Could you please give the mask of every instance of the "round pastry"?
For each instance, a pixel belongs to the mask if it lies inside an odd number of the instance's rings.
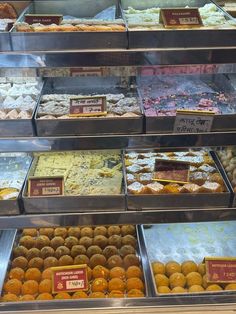
[[[157,261],[155,262],[154,262],[150,265],[152,265],[152,268],[154,275],[159,274],[165,274],[165,265],[162,263],[158,261]]]
[[[74,264],[74,260],[71,256],[67,255],[64,255],[60,257],[58,263],[59,261],[59,266],[65,266],[72,265]]]
[[[26,258],[22,256],[20,257],[16,257],[12,262],[12,268],[18,267],[23,269],[24,271],[27,268],[28,264],[28,262]]]
[[[125,245],[121,247],[120,251],[120,255],[124,258],[126,255],[131,254],[135,254],[136,252],[134,248],[132,247],[134,246],[129,245]]]
[[[202,278],[202,285],[204,289],[205,287],[205,289],[211,284],[208,283],[206,273]]]
[[[87,273],[88,281],[91,281],[92,277],[92,270],[88,265],[87,268]]]
[[[108,245],[110,246],[105,247],[105,249],[103,251],[103,255],[108,259],[110,257],[114,255],[118,255],[119,253],[118,248],[117,250],[116,246]]]
[[[122,245],[122,240],[121,236],[117,235],[113,235],[111,236],[110,236],[108,240],[108,244],[111,246],[114,246],[119,249]]]
[[[26,257],[28,252],[28,249],[26,247],[22,246],[18,246],[14,248],[13,253],[14,257]]]
[[[39,284],[39,293],[51,293],[52,291],[52,280],[50,279],[46,279],[42,280]]]
[[[19,299],[16,295],[11,293],[8,293],[2,296],[4,297],[1,298],[1,302],[14,302],[19,301]]]
[[[106,236],[107,234],[107,228],[103,226],[99,226],[95,228],[94,231],[94,237],[100,235]]]
[[[100,265],[98,265],[94,267],[92,271],[92,274],[93,278],[101,278],[108,279],[109,277],[109,270],[106,268]]]
[[[58,265],[58,260],[54,257],[49,257],[45,259],[44,262],[44,269],[46,269],[52,267],[57,267]]]
[[[166,274],[167,276],[171,276],[172,274],[177,272],[179,273],[181,272],[181,268],[180,264],[174,261],[172,261],[168,262],[165,266]]]
[[[35,246],[39,249],[41,250],[43,247],[50,246],[51,241],[50,240],[47,236],[42,235],[38,237],[37,237],[35,241]]]
[[[129,291],[133,289],[138,289],[136,290],[144,291],[144,285],[141,279],[139,278],[129,278],[128,280],[127,278],[126,286],[126,290]]]
[[[58,259],[64,255],[70,255],[70,249],[68,247],[64,246],[61,246],[57,248],[55,252],[55,257]]]
[[[202,277],[199,273],[195,272],[193,272],[189,273],[186,277],[187,282],[187,286],[190,287],[193,285],[202,285]]]
[[[92,292],[91,294],[90,292],[89,298],[106,298],[105,294],[101,292]]]
[[[103,292],[107,291],[108,285],[107,281],[103,278],[95,278],[91,285],[91,291],[94,292]]]
[[[62,300],[71,299],[71,297],[68,293],[64,292],[62,292],[58,293],[55,297],[56,301],[58,298],[58,300]]]
[[[123,280],[127,279],[126,278],[126,273],[124,269],[120,267],[115,267],[111,269],[110,272],[110,279],[115,278],[119,278]]]
[[[232,284],[227,284],[224,290],[236,290],[236,284],[234,283],[230,283]]]
[[[186,279],[184,275],[181,273],[176,273],[172,274],[169,278],[169,284],[172,290],[175,287],[182,287],[184,288],[186,283]]]
[[[122,267],[123,265],[123,263],[122,259],[119,255],[114,255],[112,256],[108,259],[107,264],[108,268],[111,269],[114,267]],[[115,290],[114,288],[113,290]]]
[[[72,299],[81,299],[88,298],[88,296],[85,292],[81,291],[79,291],[75,292],[72,296]]]
[[[190,273],[193,272],[197,272],[198,270],[197,264],[195,262],[191,261],[186,261],[182,263],[181,268],[182,273],[186,276]]]
[[[130,298],[137,298],[144,297],[144,293],[142,291],[135,289],[130,290],[127,294],[127,297]]]
[[[162,274],[157,274],[153,277],[155,278],[155,283],[157,287],[162,286],[169,286],[169,280],[167,276]]]
[[[136,247],[137,242],[134,236],[130,235],[125,235],[127,236],[122,237],[122,245],[130,245],[134,247],[135,249]]]
[[[80,238],[80,236],[81,232],[79,227],[70,227],[68,230],[68,236],[72,236],[78,239]]]
[[[186,289],[185,289],[182,287],[176,287],[172,289],[171,293],[177,294],[182,293],[186,293],[187,292]]]
[[[53,300],[53,295],[52,297],[51,293],[42,293],[38,295],[36,299],[37,300]]]
[[[192,285],[189,289],[188,291],[191,293],[196,293],[204,291],[204,288],[202,286],[198,285]]]
[[[93,229],[90,227],[83,227],[81,230],[81,237],[86,237],[93,238]]]
[[[81,245],[76,245],[72,247],[71,251],[71,255],[73,258],[77,256],[78,255],[84,255],[86,254],[86,250],[85,246]]]
[[[41,249],[41,257],[44,259],[48,257],[54,256],[55,252],[53,248],[48,246],[44,247]]]
[[[105,236],[99,235],[97,236],[95,236],[93,241],[94,245],[96,245],[102,248],[103,249],[107,246],[108,242],[108,240]]]
[[[114,290],[118,290],[119,291],[124,292],[126,288],[124,281],[119,278],[114,278],[110,280],[108,284],[108,289],[110,292]]]
[[[28,280],[34,280],[38,282],[41,280],[41,273],[39,269],[37,268],[28,268],[26,272],[25,273],[25,278],[26,282]]]
[[[131,225],[123,225],[121,228],[121,232],[122,236],[128,235],[132,235],[134,236],[136,232],[135,230],[135,226]]]
[[[9,279],[17,279],[21,281],[23,281],[25,274],[24,270],[22,268],[16,267],[14,268],[12,268],[9,273]]]
[[[24,229],[22,233],[22,236],[24,236],[37,237],[37,229],[32,228],[30,229],[29,227],[28,229]]]
[[[64,238],[59,236],[54,237],[51,241],[51,245],[54,250],[55,250],[59,247],[64,245]]]
[[[127,269],[131,266],[139,266],[140,264],[139,258],[135,255],[133,254],[130,254],[126,255],[123,261],[124,263],[125,268]]]
[[[39,233],[40,235],[44,235],[46,236],[50,239],[52,239],[54,236],[54,229],[52,228],[41,228],[39,229]]]
[[[124,293],[118,290],[114,290],[112,291],[108,294],[108,298],[124,298]]]
[[[102,250],[99,246],[95,245],[90,246],[87,250],[87,255],[89,258],[94,255],[97,254],[102,254]]]
[[[90,261],[88,257],[85,255],[79,255],[75,257],[74,260],[74,265],[80,265],[85,264],[89,265]]]
[[[39,257],[34,257],[36,258],[32,258],[28,263],[28,267],[31,268],[35,268],[42,269],[44,264],[44,260],[43,259]]]
[[[49,268],[45,269],[42,273],[42,280],[47,279],[51,279],[52,277],[52,270]]]
[[[110,226],[109,228],[108,226],[107,232],[109,237],[113,235],[120,235],[121,231],[120,227],[118,226]]]
[[[219,285],[215,284],[213,284],[209,285],[206,289],[206,291],[219,291],[223,290]]]
[[[20,295],[22,287],[22,284],[20,280],[16,279],[11,279],[7,281],[4,285],[4,292],[7,293],[11,293],[16,295]]]
[[[70,249],[74,246],[80,243],[79,242],[79,241],[76,237],[70,236],[66,238],[64,244],[64,245]]]
[[[99,254],[97,254],[93,255],[90,259],[90,265],[92,269],[96,266],[98,265],[105,266],[106,266],[106,259],[103,255]]]
[[[198,266],[198,270],[197,270],[203,277],[205,275],[206,271],[205,264],[204,263],[200,263]]]
[[[93,244],[93,242],[92,238],[85,236],[86,237],[81,237],[79,241],[79,244],[84,246],[86,249]]]
[[[28,294],[30,295],[34,295],[38,293],[38,282],[33,280],[27,280],[29,281],[25,281],[22,286],[22,294],[24,295]]]
[[[41,253],[39,249],[35,248],[30,248],[32,249],[29,249],[26,255],[26,257],[28,261],[33,258],[36,257],[41,257]]]
[[[167,286],[161,286],[157,287],[157,289],[158,293],[162,294],[166,294],[171,293],[171,291],[169,287]]]
[[[60,228],[56,228],[54,231],[54,237],[62,237],[64,239],[66,238],[68,233],[67,234],[67,229],[63,227],[58,227]]]
[[[24,301],[22,302],[27,301],[34,301],[35,299],[33,295],[25,294],[27,295],[24,295],[20,297],[20,301]]]
[[[140,268],[141,267],[135,266],[132,266],[128,267],[128,268],[126,272],[126,277],[127,279],[131,278],[135,278],[136,277],[141,279],[143,276],[142,272]]]
[[[35,241],[33,237],[29,236],[24,236],[20,238],[19,243],[21,245],[27,248],[28,249],[29,249],[35,246]]]

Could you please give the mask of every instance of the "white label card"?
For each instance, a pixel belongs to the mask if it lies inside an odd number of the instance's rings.
[[[196,133],[207,132],[211,132],[213,122],[214,118],[214,115],[193,114],[188,114],[180,113],[182,114],[177,114],[176,117],[174,127],[174,133]]]

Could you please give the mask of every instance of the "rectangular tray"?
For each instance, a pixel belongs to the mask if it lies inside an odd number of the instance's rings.
[[[145,129],[146,133],[173,133],[176,116],[157,116],[155,117],[145,116],[145,110],[143,109],[145,120]],[[226,131],[230,131],[235,130],[236,126],[236,114],[215,114],[212,127],[211,132]],[[225,75],[220,74],[213,76],[206,75],[200,76],[200,78],[203,82],[205,81],[208,85],[212,81],[215,86],[219,88],[219,91],[223,91],[235,93],[233,86],[230,85],[230,81],[227,79]],[[142,100],[141,92],[138,87],[139,95]],[[176,80],[179,78],[177,76]]]
[[[25,51],[60,50],[87,49],[105,49],[122,48],[126,49],[128,45],[127,32],[50,32],[31,32],[27,33],[21,32],[16,32],[14,27],[11,33],[12,43],[12,47],[14,51]],[[99,12],[110,6],[115,5],[118,9],[118,0],[102,0],[98,2],[94,2],[93,0],[64,0],[54,1],[37,1],[32,4],[25,13],[52,14],[61,14],[73,16],[74,15],[81,18],[95,15]],[[18,19],[18,23],[24,21],[24,14]]]
[[[94,196],[90,195],[86,196],[78,196],[38,197],[27,197],[28,181],[28,177],[33,175],[35,167],[37,162],[37,158],[34,158],[31,167],[24,185],[22,196],[23,204],[25,213],[31,214],[38,213],[55,213],[78,212],[105,211],[111,211],[126,210],[125,195],[123,191],[120,195],[98,195]]]
[[[128,28],[129,47],[130,49],[141,48],[181,48],[190,47],[194,48],[199,47],[218,47],[235,46],[235,42],[234,38],[235,28],[229,29],[178,29],[142,30],[132,30]],[[145,9],[155,7],[167,8],[176,7],[183,7],[187,6],[194,7],[201,7],[208,3],[212,3],[214,1],[204,0],[180,0],[182,1],[174,0],[175,1],[169,0],[148,0],[144,2],[140,2],[139,0],[121,0],[122,10],[126,9],[130,6],[136,9]],[[228,20],[233,18],[221,8],[220,9]]]
[[[129,194],[127,189],[126,172],[126,168],[124,165],[124,171],[125,193],[127,197],[127,206],[128,210],[141,210],[169,209],[192,208],[200,208],[223,207],[229,207],[231,194],[226,183],[225,186],[227,191],[222,193],[205,193],[189,194],[191,193],[170,194],[148,195],[149,194],[137,195]],[[216,167],[220,173],[218,166],[215,164]]]
[[[0,51],[11,51],[12,49],[10,34],[8,31],[4,31],[6,32],[0,32]],[[30,3],[30,0],[28,1],[7,1],[7,3],[8,3],[14,7],[18,15],[19,16],[23,11]],[[6,3],[6,1],[0,1],[0,5],[2,3]]]
[[[39,103],[35,116],[35,122],[38,136],[50,136],[73,135],[88,135],[111,134],[139,134],[143,132],[143,116],[126,118],[109,118],[103,117],[97,118],[59,119],[46,120],[37,118],[40,102]],[[81,93],[87,95],[96,93],[100,94],[107,93],[121,93],[119,92],[127,93],[127,91],[118,87],[116,87],[118,83],[118,78],[55,78],[53,79],[48,79],[42,94],[51,93],[63,93],[76,94]],[[139,97],[135,89],[132,94],[136,95],[139,101]],[[140,102],[140,110],[142,115],[141,102]]]
[[[157,224],[147,228],[144,226],[141,227],[141,231],[143,235],[152,279],[151,283],[154,288],[155,294],[157,296],[164,296],[163,294],[159,294],[156,287],[151,265],[152,261],[159,261],[164,263],[175,260],[179,263],[189,260],[193,260],[197,263],[201,263],[206,256],[213,256],[234,257],[236,253],[236,221],[226,221],[224,222],[212,222],[190,223]],[[215,294],[231,294],[236,292],[230,291],[222,291],[218,292],[193,293],[194,295]],[[192,297],[192,293],[186,293],[187,296]],[[169,294],[165,294],[166,297]]]

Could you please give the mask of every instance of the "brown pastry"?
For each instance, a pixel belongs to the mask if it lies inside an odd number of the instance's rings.
[[[207,164],[204,164],[197,169],[200,171],[201,171],[209,173],[213,173],[217,171],[216,168]]]
[[[209,181],[205,182],[205,184],[200,187],[199,192],[202,193],[216,193],[223,192],[223,188],[222,187],[219,183],[213,182],[207,182]]]
[[[95,228],[94,231],[94,237],[100,235],[106,236],[107,234],[107,228],[103,226],[99,226]]]
[[[118,248],[120,248],[122,244],[122,240],[121,236],[117,235],[111,235],[113,236],[109,237],[108,242],[109,245],[114,246]]]
[[[55,251],[54,250],[54,249],[48,246],[42,248],[40,254],[41,252],[41,257],[44,259],[51,256],[54,256]]]
[[[70,249],[68,247],[64,246],[61,246],[57,248],[55,252],[55,257],[58,259],[63,256],[66,255],[70,255]]]
[[[207,179],[208,175],[206,172],[196,171],[198,172],[190,173],[189,181],[192,183],[194,183],[200,185],[204,184]]]
[[[146,191],[150,194],[160,194],[164,192],[164,185],[161,184],[157,182],[152,182],[154,183],[147,184],[146,189]]]
[[[153,174],[151,173],[143,173],[139,175],[138,180],[141,184],[145,184],[143,185],[149,184],[153,182]]]
[[[64,244],[64,245],[70,249],[74,246],[78,244],[79,242],[79,241],[76,237],[72,236],[70,236],[66,238]]]
[[[15,9],[11,4],[7,3],[1,3],[0,6],[0,19],[15,19],[17,18],[17,14]]]
[[[78,265],[85,264],[89,265],[89,261],[90,262],[88,257],[85,255],[79,255],[75,257],[74,260],[74,265]]]
[[[192,183],[187,184],[183,185],[183,186],[180,190],[181,193],[198,193],[200,188],[200,186],[196,184]]]
[[[104,236],[100,235],[99,236],[95,236],[95,237],[93,241],[94,245],[97,245],[103,249],[105,248],[108,243],[108,239]]]
[[[14,247],[13,253],[14,257],[21,257],[19,256],[27,257],[28,250],[25,246],[21,245],[19,247],[18,245],[15,249]]]
[[[173,194],[177,194],[180,193],[180,189],[181,189],[180,185],[175,183],[170,183],[166,185],[165,184],[163,191],[163,193]]]
[[[71,256],[67,255],[64,255],[60,257],[58,262],[60,267],[61,266],[73,265],[74,261],[74,260]]]
[[[33,258],[36,257],[40,257],[41,253],[39,249],[35,248],[31,248],[30,251],[29,249],[26,255],[26,257],[28,261]]]
[[[96,254],[102,254],[102,250],[99,246],[95,245],[90,246],[87,250],[87,255],[89,258]]]
[[[135,175],[134,175],[130,173],[128,173],[126,177],[127,183],[129,185],[136,181],[136,179]]]
[[[78,255],[82,255],[86,254],[86,250],[85,246],[81,245],[76,245],[72,247],[71,251],[71,255],[72,257],[76,257]]]
[[[133,183],[127,187],[129,193],[134,194],[146,194],[146,190],[147,191],[145,186],[142,184],[138,182],[135,182]]]
[[[223,186],[224,186],[224,181],[222,177],[219,173],[212,173],[214,174],[210,174],[208,177],[207,181],[214,182],[216,182]]]
[[[118,255],[118,251],[117,247],[113,245],[111,245],[107,246],[103,251],[103,254],[107,259],[112,256],[114,255]],[[121,244],[121,240],[120,238],[120,242]]]

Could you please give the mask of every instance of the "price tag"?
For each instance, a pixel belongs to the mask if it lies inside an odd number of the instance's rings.
[[[160,23],[163,23],[165,28],[182,28],[188,26],[189,28],[194,27],[199,27],[203,25],[201,17],[198,8],[170,8],[166,9],[161,9],[160,16]]]
[[[67,292],[86,291],[89,289],[88,288],[87,265],[85,264],[83,265],[75,265],[71,266],[55,267],[51,268],[52,272],[52,292],[54,293],[63,292]]]
[[[207,257],[205,258],[206,272],[207,282],[212,283],[236,283],[236,258],[220,257]]]
[[[28,180],[28,195],[31,197],[35,197],[56,196],[60,196],[64,195],[64,177],[43,177],[45,178],[39,177],[30,177]]]
[[[212,126],[214,119],[214,112],[206,111],[199,111],[195,110],[191,111],[185,110],[178,110],[177,113],[175,120],[174,129],[174,133],[196,133],[207,132],[211,132]]]
[[[72,68],[70,69],[72,78],[73,77],[99,77],[103,76],[103,69],[99,67],[85,67],[81,68]]]
[[[184,184],[188,183],[189,181],[190,163],[181,161],[170,160],[156,159],[155,162],[155,170],[153,179],[154,181],[167,182],[177,183]]]
[[[62,21],[63,16],[58,14],[51,14],[53,15],[45,14],[26,14],[25,17],[25,22],[29,24],[39,23],[44,25],[48,25],[55,24],[60,25]]]
[[[73,117],[78,117],[82,116],[86,117],[93,116],[104,116],[107,114],[106,103],[106,97],[104,96],[91,96],[87,97],[79,97],[71,98],[70,101],[70,113],[69,115]]]

